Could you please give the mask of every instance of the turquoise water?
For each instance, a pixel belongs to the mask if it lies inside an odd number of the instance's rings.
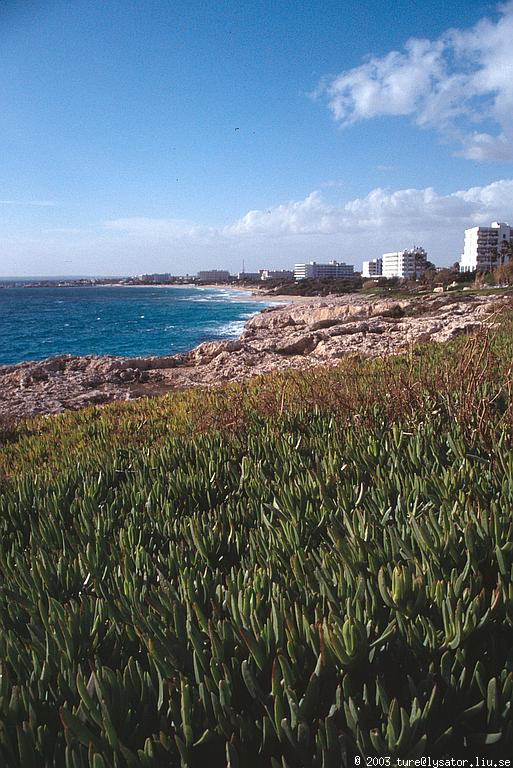
[[[220,289],[196,288],[153,287],[135,288],[82,287],[78,288],[0,288],[0,364],[9,364],[29,360],[36,360],[58,354],[106,354],[127,356],[172,354],[190,349],[203,341],[235,337],[241,333],[245,320],[265,306],[238,292]]]

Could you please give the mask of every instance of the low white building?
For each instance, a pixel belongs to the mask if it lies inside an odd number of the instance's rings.
[[[427,260],[427,253],[424,248],[416,246],[413,248],[402,251],[386,253],[382,255],[382,276],[386,278],[416,279],[422,276],[426,268]]]
[[[382,271],[383,263],[382,258],[378,258],[366,261],[363,261],[362,270],[362,277],[366,278],[377,277],[382,276]]]
[[[219,270],[216,269],[212,270],[206,270],[198,271],[197,276],[197,280],[205,282],[225,282],[230,280],[231,278],[229,271],[225,270]]]
[[[265,270],[260,270],[260,276],[261,280],[290,280],[294,278],[294,272],[291,270]]]
[[[321,263],[313,262],[296,264],[294,270],[294,276],[295,280],[310,279],[350,279],[354,278],[354,266],[334,261],[327,263]]]
[[[513,228],[502,222],[492,222],[491,227],[475,227],[465,230],[464,250],[460,260],[460,272],[487,271],[493,270],[509,258],[504,252],[504,246],[513,243]]]
[[[260,273],[258,272],[238,272],[237,275],[237,279],[240,280],[259,280],[260,278]]]

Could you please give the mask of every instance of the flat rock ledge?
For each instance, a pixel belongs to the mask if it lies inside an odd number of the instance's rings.
[[[441,295],[398,300],[348,295],[304,300],[285,306],[270,307],[249,319],[239,339],[203,343],[187,353],[168,356],[126,358],[110,356],[81,356],[61,355],[40,361],[0,367],[0,418],[12,419],[59,412],[117,400],[126,400],[165,393],[171,389],[195,386],[209,386],[230,381],[240,381],[250,377],[288,368],[306,369],[318,366],[334,366],[344,356],[374,357],[400,353],[421,342],[444,342],[464,333],[472,332],[493,321],[495,313],[513,305],[510,298],[493,295],[481,296]]]

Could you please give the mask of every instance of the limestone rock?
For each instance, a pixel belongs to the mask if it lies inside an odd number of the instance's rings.
[[[373,357],[399,353],[410,349],[414,344],[428,341],[443,342],[461,334],[477,331],[486,323],[493,324],[495,313],[512,305],[511,299],[494,295],[487,296],[440,294],[396,300],[351,294],[342,296],[301,300],[284,306],[270,307],[249,319],[239,339],[203,343],[189,352],[175,355],[132,358],[60,355],[40,361],[0,367],[0,416],[21,417],[64,410],[163,393],[177,387],[211,386],[222,381],[241,381],[249,377],[287,368],[306,369],[321,365],[335,365],[345,356]]]

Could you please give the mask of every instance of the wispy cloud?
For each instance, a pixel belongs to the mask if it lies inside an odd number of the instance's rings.
[[[435,129],[442,137],[458,146],[457,154],[475,161],[505,161],[513,158],[513,5],[512,0],[498,8],[496,20],[483,19],[469,29],[451,29],[435,40],[413,38],[408,40],[401,51],[392,51],[381,57],[371,57],[359,66],[322,80],[315,95],[325,98],[336,121],[343,126],[351,126],[359,122],[383,116],[401,116],[411,118],[419,127]]]
[[[37,200],[26,201],[18,200],[13,200],[5,199],[0,201],[0,205],[24,206],[43,207],[54,207],[58,205],[55,201]]]
[[[333,189],[342,188],[345,184],[344,180],[340,179],[335,179],[331,180],[327,180],[323,182],[319,185],[321,189]]]
[[[359,240],[361,249],[371,242],[386,245],[390,238],[404,237],[408,241],[412,238],[425,237],[442,239],[449,233],[461,239],[463,229],[474,224],[483,224],[497,218],[513,220],[513,179],[505,179],[483,186],[478,186],[441,195],[433,187],[392,190],[379,187],[372,190],[365,196],[337,204],[330,203],[320,191],[313,191],[303,199],[293,200],[265,209],[248,211],[244,216],[223,227],[206,227],[194,222],[175,219],[155,219],[143,217],[122,218],[105,222],[104,227],[113,232],[148,242],[186,242],[193,244],[207,241],[222,248],[225,244],[253,239],[264,238],[278,245],[288,239],[327,236],[342,237],[345,245]]]
[[[273,207],[252,210],[226,226],[207,226],[197,222],[174,218],[122,217],[91,225],[84,231],[74,232],[72,227],[24,240],[5,238],[2,256],[16,265],[17,273],[40,273],[51,262],[54,272],[81,272],[85,263],[92,275],[109,272],[105,264],[116,264],[116,272],[129,273],[170,271],[177,274],[194,273],[199,269],[220,266],[238,271],[244,258],[248,269],[290,265],[302,260],[339,258],[358,266],[363,259],[416,244],[424,245],[434,263],[451,263],[459,257],[463,242],[463,230],[470,226],[489,223],[496,219],[513,222],[513,178],[443,194],[431,187],[393,190],[377,187],[364,196],[336,203],[319,189],[300,199],[287,201]]]
[[[49,234],[66,235],[64,236],[73,235],[77,235],[90,234],[91,230],[89,229],[74,227],[54,227],[42,230],[45,234]]]
[[[159,218],[137,217],[128,217],[104,221],[103,226],[111,231],[127,233],[137,236],[147,236],[167,238],[186,237],[197,237],[208,234],[212,231],[210,228],[202,226],[191,221],[171,218],[165,219]]]

